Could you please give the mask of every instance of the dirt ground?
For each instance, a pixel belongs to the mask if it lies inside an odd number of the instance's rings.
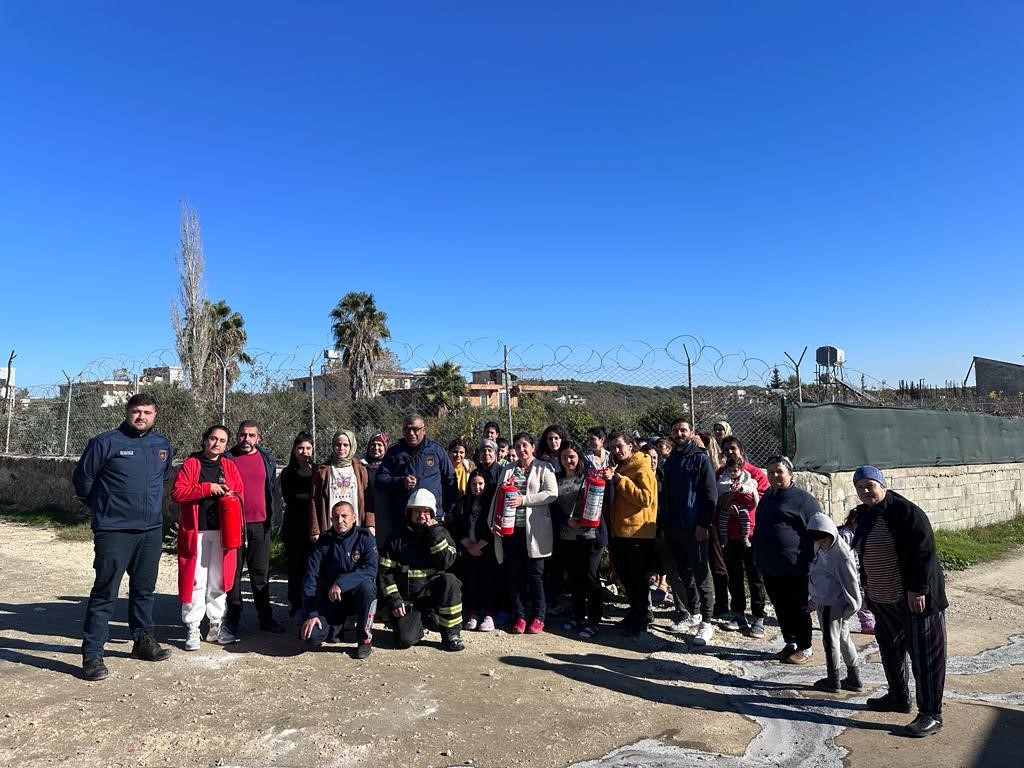
[[[332,645],[319,652],[304,652],[296,636],[257,632],[251,605],[243,616],[244,641],[227,648],[204,643],[200,651],[186,654],[175,593],[176,563],[168,556],[162,561],[156,614],[158,638],[176,648],[170,660],[155,665],[130,658],[125,592],[119,602],[106,655],[111,677],[97,684],[80,680],[80,642],[85,599],[92,583],[91,544],[61,541],[50,531],[0,522],[0,685],[0,765],[125,766],[339,766],[381,764],[412,766],[561,766],[582,763],[595,766],[781,765],[846,766],[1019,766],[1024,727],[1024,551],[1000,563],[949,575],[949,668],[944,731],[926,740],[911,740],[895,734],[912,716],[865,714],[861,703],[883,680],[871,637],[855,635],[868,663],[862,665],[868,688],[864,694],[824,696],[807,688],[824,667],[785,668],[767,659],[781,645],[774,626],[762,642],[720,631],[703,651],[665,632],[667,613],[650,636],[632,642],[610,627],[586,644],[557,630],[538,636],[465,633],[467,651],[453,655],[439,651],[436,634],[414,650],[393,651],[387,630],[375,631],[375,652],[367,662],[350,659],[347,645]],[[284,583],[274,582],[275,600],[283,599]]]

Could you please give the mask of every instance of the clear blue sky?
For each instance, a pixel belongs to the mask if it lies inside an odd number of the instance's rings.
[[[679,334],[696,334],[718,347],[775,361],[823,343],[844,347],[850,365],[877,378],[962,379],[973,354],[1022,362],[1019,336],[1024,235],[1024,6],[1017,2],[453,3],[3,3],[0,13],[0,228],[4,291],[0,353],[16,347],[19,385],[52,383],[97,357],[174,347],[168,311],[175,293],[179,200],[188,197],[202,219],[209,294],[245,314],[251,346],[286,353],[305,343],[304,355],[330,341],[327,313],[347,290],[370,290],[388,315],[394,340],[415,344],[495,337],[510,343],[590,344],[601,348],[638,338],[658,345]]]

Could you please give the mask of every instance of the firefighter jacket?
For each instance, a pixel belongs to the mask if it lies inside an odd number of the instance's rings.
[[[447,529],[441,523],[429,527],[415,528],[407,525],[393,532],[380,556],[378,576],[378,593],[386,602],[389,609],[395,609],[418,596],[431,578],[454,567],[457,554],[455,543]]]

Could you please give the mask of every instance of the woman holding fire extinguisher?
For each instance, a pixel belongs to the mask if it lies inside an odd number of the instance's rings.
[[[597,634],[603,613],[602,589],[599,574],[600,565],[608,540],[603,508],[605,481],[596,471],[588,471],[582,448],[574,442],[562,445],[559,455],[561,470],[557,473],[558,497],[552,508],[553,519],[557,525],[570,585],[573,617],[565,626],[566,631],[576,631],[580,639],[589,640]]]
[[[183,463],[176,477],[171,497],[180,506],[177,539],[179,600],[182,604],[182,622],[189,628],[184,650],[198,650],[200,646],[200,622],[205,615],[210,623],[207,642],[219,642],[221,622],[226,611],[227,593],[234,581],[237,553],[242,541],[242,516],[243,482],[234,462],[221,459],[231,436],[224,425],[213,425],[204,432],[201,451],[194,453]]]
[[[513,601],[514,622],[511,630],[512,634],[536,634],[543,631],[546,611],[543,579],[545,558],[551,557],[553,543],[553,532],[550,504],[557,499],[558,489],[554,469],[549,463],[535,459],[535,440],[528,432],[521,432],[513,438],[517,459],[514,464],[502,467],[489,518],[495,535],[495,554],[499,563],[506,562]]]

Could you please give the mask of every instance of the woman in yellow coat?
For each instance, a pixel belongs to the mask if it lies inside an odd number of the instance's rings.
[[[657,509],[657,481],[648,456],[641,452],[636,452],[631,438],[621,432],[614,432],[608,437],[607,444],[616,466],[604,468],[603,474],[612,496],[609,519],[610,551],[616,571],[626,590],[629,607],[626,617],[617,626],[624,632],[632,635],[645,632],[652,619],[649,606],[648,574],[657,571],[655,544]]]

